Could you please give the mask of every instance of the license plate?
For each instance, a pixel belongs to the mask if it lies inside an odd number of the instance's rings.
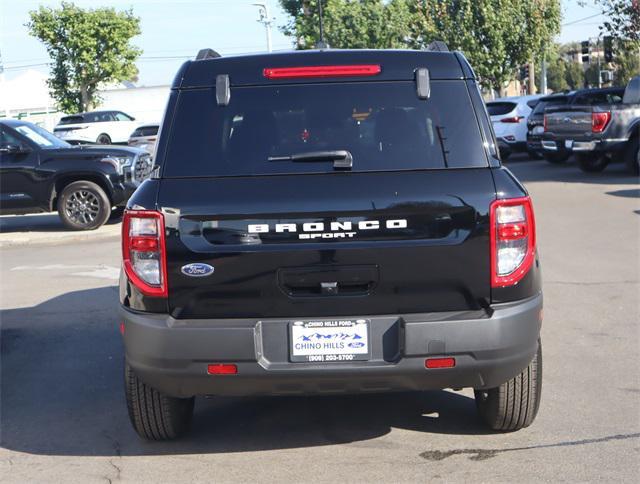
[[[355,320],[320,320],[298,321],[290,323],[290,361],[295,362],[333,362],[370,360],[369,331],[370,320],[362,319]]]
[[[532,131],[533,132],[531,133],[535,135],[544,133],[544,127],[542,126],[535,126]]]
[[[573,144],[573,140],[565,140],[565,148],[568,149],[572,149]]]

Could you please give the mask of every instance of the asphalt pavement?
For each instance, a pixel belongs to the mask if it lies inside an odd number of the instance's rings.
[[[0,261],[1,356],[0,391],[0,480],[4,482],[312,482],[423,482],[427,481],[472,482],[603,481],[638,482],[640,470],[640,185],[617,164],[598,174],[582,174],[573,163],[562,166],[517,159],[507,164],[529,189],[534,201],[543,271],[545,303],[542,337],[544,361],[543,394],[539,416],[531,427],[515,433],[500,434],[487,431],[477,417],[471,390],[359,396],[197,399],[192,434],[172,443],[143,443],[129,426],[123,394],[123,350],[118,330],[117,289],[120,244],[115,236],[42,242],[55,229],[32,222],[29,229],[12,228],[15,234],[31,233],[30,241],[2,246]]]

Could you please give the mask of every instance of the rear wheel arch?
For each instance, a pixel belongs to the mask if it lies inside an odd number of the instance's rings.
[[[49,206],[49,211],[55,210],[57,206],[57,201],[59,195],[65,187],[72,183],[80,181],[86,181],[95,183],[103,189],[109,199],[109,201],[113,206],[113,193],[109,183],[101,176],[97,174],[89,174],[85,175],[79,174],[70,174],[58,177],[54,182],[51,191]]]

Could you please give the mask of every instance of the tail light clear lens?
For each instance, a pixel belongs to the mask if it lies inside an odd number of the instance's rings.
[[[535,237],[535,223],[533,209],[529,196],[515,199],[497,200],[493,202],[490,209],[491,269],[492,287],[503,287],[516,284],[523,278],[532,266],[535,255],[536,242]]]
[[[153,211],[125,211],[122,228],[122,240],[123,262],[125,272],[130,281],[145,295],[160,297],[167,297],[166,266],[166,258],[163,215],[159,212]]]
[[[611,118],[611,112],[607,111],[608,112],[592,112],[592,133],[600,133],[604,131],[609,122]]]

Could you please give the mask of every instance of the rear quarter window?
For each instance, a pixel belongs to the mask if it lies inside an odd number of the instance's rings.
[[[353,156],[353,172],[473,167],[488,166],[477,122],[464,81],[432,81],[431,97],[427,100],[419,100],[414,81],[396,82],[367,82],[275,85],[231,88],[230,104],[218,107],[213,88],[180,91],[163,166],[163,177],[230,176],[333,172],[332,162],[267,161],[271,158],[316,151],[348,150]]]
[[[509,113],[514,110],[517,106],[517,104],[512,102],[488,102],[487,105],[487,110],[490,116],[505,115]]]

